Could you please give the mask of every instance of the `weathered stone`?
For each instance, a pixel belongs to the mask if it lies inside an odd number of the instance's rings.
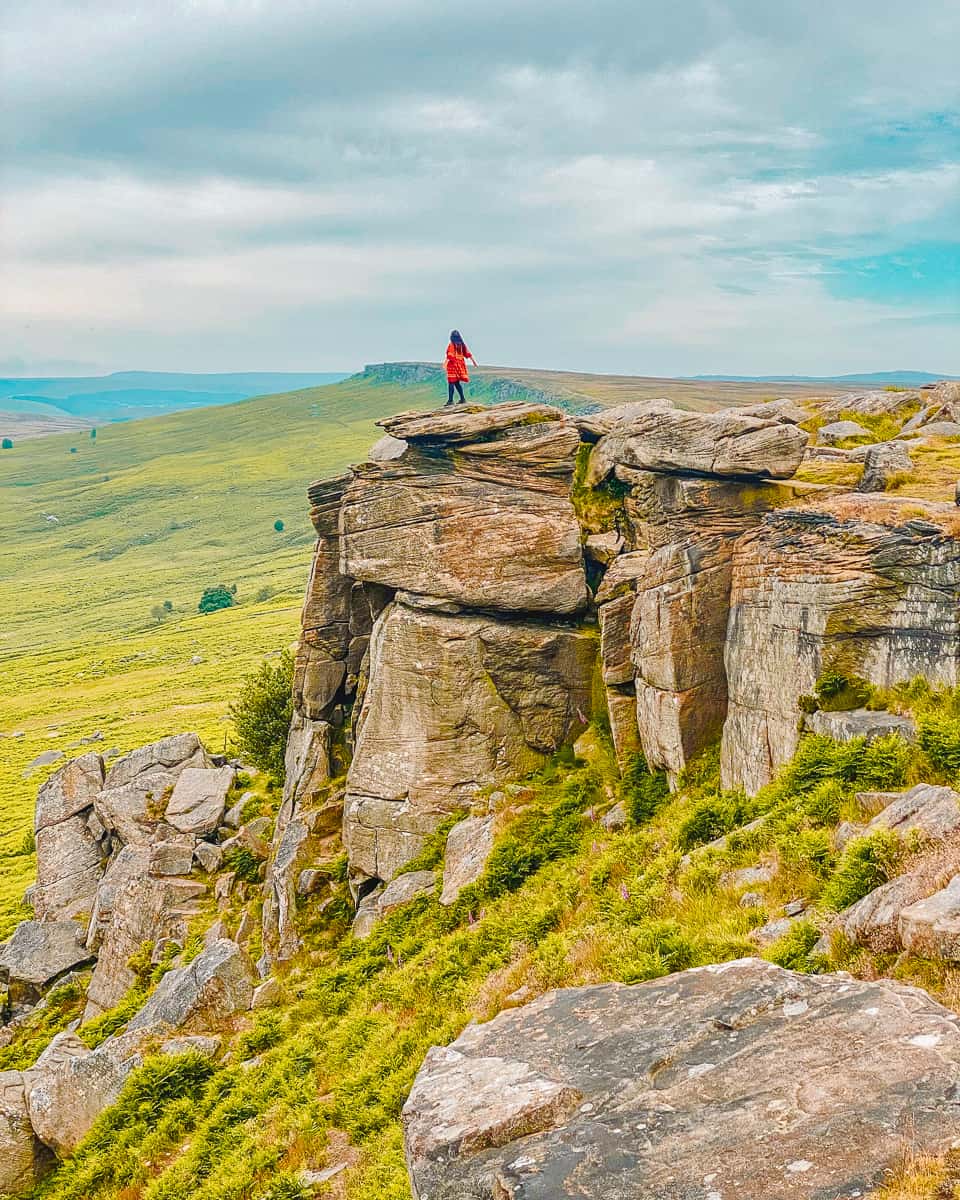
[[[836,420],[846,411],[868,416],[888,414],[894,415],[914,406],[918,401],[918,392],[914,391],[891,392],[880,389],[857,394],[842,393],[825,401],[818,402],[817,407],[821,414],[831,420]]]
[[[102,787],[104,775],[103,764],[98,754],[89,753],[72,760],[48,778],[38,791],[33,830],[37,833],[51,826],[58,824],[91,808],[95,797]]]
[[[749,909],[762,907],[764,902],[763,897],[760,893],[752,891],[747,891],[742,894],[738,902],[740,908],[745,909]]]
[[[235,871],[225,871],[217,877],[214,887],[214,894],[218,909],[225,909],[235,889],[237,880]]]
[[[907,449],[901,442],[887,442],[867,447],[864,459],[864,470],[857,487],[857,492],[870,493],[884,492],[894,476],[912,472],[913,464]]]
[[[619,802],[612,807],[601,819],[601,826],[609,832],[616,832],[626,827],[627,823],[627,814],[623,803]]]
[[[194,846],[193,836],[184,836],[175,840],[171,839],[158,842],[151,846],[150,871],[153,875],[164,876],[180,876],[189,874],[193,866]]]
[[[546,405],[515,402],[492,406],[460,405],[450,409],[441,409],[430,412],[405,412],[382,419],[376,423],[392,437],[410,442],[421,441],[454,444],[475,442],[479,438],[501,433],[513,427],[559,422],[563,414],[557,409]]]
[[[838,927],[850,942],[864,945],[878,953],[887,953],[899,947],[899,917],[905,908],[930,895],[932,885],[924,872],[907,872],[878,887],[841,913],[838,920]]]
[[[310,804],[319,794],[331,778],[330,750],[333,732],[331,725],[326,720],[315,720],[295,711],[292,719],[285,752],[285,768],[284,801],[295,805],[299,803]]]
[[[624,539],[618,532],[613,531],[587,535],[584,541],[584,552],[588,558],[605,566],[609,566],[614,560],[624,547]]]
[[[363,940],[371,934],[380,916],[378,904],[379,897],[384,889],[383,885],[379,885],[360,899],[352,926],[352,933],[355,939]]]
[[[749,938],[761,949],[767,949],[778,941],[790,931],[794,923],[794,918],[783,916],[771,920],[749,934]]]
[[[575,417],[574,423],[580,431],[583,440],[593,442],[610,433],[627,431],[635,420],[644,418],[648,415],[675,409],[676,405],[673,401],[665,398],[653,398],[648,400],[635,401],[616,406],[602,408],[597,412]]]
[[[186,966],[172,970],[165,974],[149,999],[128,1024],[128,1032],[159,1025],[188,1032],[216,1028],[250,1007],[256,982],[256,972],[248,957],[237,944],[227,939],[221,939]]]
[[[103,856],[98,838],[89,823],[93,816],[92,805],[103,783],[103,765],[99,755],[90,753],[73,760],[49,778],[39,790],[35,815],[37,866],[37,886],[32,900],[37,918],[55,920],[74,917],[90,911],[103,870]]]
[[[913,1152],[937,1154],[952,1144],[960,1114],[960,1021],[919,989],[840,977],[800,975],[754,959],[687,971],[635,987],[608,985],[553,992],[465,1031],[452,1046],[429,1051],[403,1112],[406,1153],[415,1195],[433,1200],[484,1200],[512,1196],[536,1200],[687,1200],[708,1196],[801,1200],[847,1197],[880,1185],[900,1158],[900,1142],[890,1131],[909,1127]]]
[[[23,1075],[19,1070],[0,1071],[0,1195],[15,1197],[29,1193],[53,1164],[52,1154],[38,1141],[31,1125],[27,1109]]]
[[[221,1038],[216,1035],[206,1035],[194,1034],[166,1039],[159,1045],[159,1053],[168,1056],[177,1056],[190,1053],[199,1054],[206,1058],[216,1058],[221,1048]]]
[[[821,501],[806,508],[774,511],[737,541],[725,652],[729,708],[723,732],[721,763],[723,785],[756,793],[795,752],[798,744],[798,697],[811,692],[826,668],[855,674],[882,688],[922,674],[933,684],[954,686],[960,679],[960,545],[948,532],[956,507],[913,502],[906,506],[894,497],[848,495]],[[917,507],[929,514],[929,521],[916,521]]]
[[[252,997],[250,1006],[252,1010],[256,1010],[277,1005],[283,1000],[283,991],[279,982],[276,978],[269,978],[255,988]]]
[[[222,865],[223,853],[221,846],[205,841],[201,841],[194,847],[193,856],[202,869],[208,873],[215,873]]]
[[[841,851],[853,840],[864,835],[865,831],[865,825],[843,820],[837,827],[833,836],[834,849]]]
[[[818,711],[804,717],[804,728],[810,732],[843,742],[863,737],[869,742],[893,732],[910,743],[916,739],[916,726],[910,718],[887,712],[856,709],[847,711]]]
[[[117,833],[126,844],[147,844],[153,839],[157,825],[163,814],[167,799],[183,770],[187,768],[207,768],[211,764],[197,734],[187,733],[166,738],[138,749],[114,762],[106,773],[104,787],[94,801],[95,811],[104,828]]]
[[[638,726],[637,705],[635,689],[631,684],[619,687],[606,687],[605,692],[612,739],[618,763],[623,767],[642,750]]]
[[[482,616],[443,616],[392,605],[380,616],[371,641],[370,678],[358,724],[354,756],[348,775],[343,837],[354,874],[390,880],[403,864],[418,853],[444,814],[471,801],[477,789],[535,771],[585,723],[591,706],[591,677],[596,643],[589,633],[557,624],[501,621]]]
[[[418,871],[398,876],[385,886],[376,888],[361,900],[353,926],[354,938],[363,939],[369,935],[379,920],[421,896],[434,894],[437,879],[432,871]]]
[[[618,463],[630,468],[663,472],[726,476],[787,479],[795,473],[801,461],[809,436],[795,425],[740,414],[734,411],[704,414],[668,409],[631,420],[627,433],[617,430],[601,438],[591,455],[586,481],[591,487],[603,481]]]
[[[918,784],[900,796],[874,817],[867,826],[867,834],[883,829],[890,829],[904,837],[913,832],[918,832],[932,839],[943,839],[960,828],[960,794],[947,787],[941,787],[928,784]]]
[[[165,812],[166,820],[175,828],[184,833],[201,836],[214,832],[221,822],[225,812],[227,795],[233,783],[235,773],[232,767],[224,766],[215,769],[187,768],[182,771],[177,780]]]
[[[598,614],[601,634],[600,641],[600,650],[603,679],[607,685],[620,685],[633,682],[636,670],[632,660],[631,621],[635,603],[634,594],[626,594],[599,607]]]
[[[905,950],[916,955],[948,961],[957,961],[960,957],[960,874],[943,889],[902,909],[899,915],[898,928],[901,944]]]
[[[856,792],[854,798],[864,815],[873,817],[902,796],[904,792],[888,792],[873,791],[869,792]]]
[[[371,448],[368,452],[368,460],[376,462],[394,461],[403,457],[408,448],[408,442],[385,433]]]
[[[143,1062],[143,1047],[157,1029],[143,1029],[114,1036],[91,1052],[72,1032],[59,1033],[41,1055],[34,1067],[24,1073],[29,1115],[37,1136],[61,1158],[71,1154],[90,1130],[101,1113],[116,1100],[128,1075]]]
[[[298,896],[314,895],[324,890],[330,882],[330,874],[327,870],[315,868],[307,868],[300,872],[297,879],[296,892]]]
[[[88,944],[100,951],[88,991],[84,1020],[88,1022],[119,1002],[136,980],[128,964],[131,957],[148,941],[155,943],[165,937],[174,937],[183,944],[190,918],[198,911],[197,899],[206,890],[200,881],[164,876],[149,875],[150,847],[126,846],[108,870],[100,887]]]
[[[724,885],[736,888],[749,886],[769,882],[776,876],[776,869],[769,865],[759,865],[735,869],[725,874],[722,878]]]
[[[406,455],[401,464],[367,464],[359,470],[344,497],[341,511],[340,568],[342,574],[419,594],[484,608],[568,614],[582,610],[588,601],[578,523],[568,494],[579,440],[573,426],[552,419],[546,423],[509,428],[497,441],[458,447],[455,454],[439,451]]]
[[[855,421],[847,420],[842,420],[822,426],[817,433],[817,439],[821,444],[829,446],[837,445],[841,441],[851,438],[873,437],[870,431]]]
[[[54,921],[29,920],[20,923],[7,942],[0,946],[0,978],[8,987],[13,1003],[32,1002],[39,998],[42,991],[73,968],[90,961],[92,956],[84,944],[83,929],[72,920]]]
[[[453,826],[447,838],[445,849],[443,878],[440,903],[444,905],[453,904],[463,889],[481,878],[493,846],[494,836],[494,816],[467,817]]]
[[[925,436],[951,438],[960,437],[960,422],[944,420],[932,421],[922,427],[922,432]]]
[[[642,549],[621,553],[608,568],[597,590],[596,599],[599,606],[635,591],[637,579],[645,577],[649,556],[649,551]]]

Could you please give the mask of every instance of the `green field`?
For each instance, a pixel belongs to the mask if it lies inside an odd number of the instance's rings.
[[[45,750],[79,753],[78,740],[99,731],[104,735],[96,748],[125,750],[166,734],[193,728],[214,749],[228,736],[227,707],[244,674],[294,640],[313,538],[307,515],[306,484],[361,459],[376,436],[375,418],[405,408],[435,406],[436,387],[394,387],[349,380],[341,384],[102,428],[95,439],[76,433],[25,442],[0,455],[0,908],[0,938],[26,913],[18,904],[35,871],[28,837],[38,784],[56,767],[40,768],[24,779],[28,763]],[[237,586],[236,608],[199,616],[196,606],[204,587],[221,582]],[[160,622],[151,613],[169,600],[174,610]]]

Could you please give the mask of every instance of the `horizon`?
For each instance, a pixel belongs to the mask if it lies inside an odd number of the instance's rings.
[[[604,0],[593,6],[496,1],[472,15],[468,33],[454,27],[436,0],[368,1],[360,11],[338,0],[318,12],[298,0],[248,1],[225,10],[219,0],[114,6],[95,0],[79,10],[62,0],[37,0],[5,18],[0,102],[5,106],[3,173],[8,215],[3,231],[4,319],[0,374],[32,376],[104,375],[135,361],[203,373],[263,371],[267,361],[301,373],[318,359],[369,360],[372,341],[385,361],[439,361],[451,325],[462,328],[481,361],[546,363],[555,370],[671,378],[708,374],[834,376],[903,369],[904,361],[960,370],[960,76],[956,70],[960,8],[932,0],[881,14],[865,0],[811,14],[798,0],[760,11],[747,0],[685,0],[669,12]]]

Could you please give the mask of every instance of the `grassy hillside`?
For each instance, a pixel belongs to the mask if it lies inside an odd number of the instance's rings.
[[[223,743],[227,705],[245,673],[297,636],[299,608],[313,540],[304,493],[308,482],[360,460],[379,432],[372,422],[389,411],[436,403],[436,390],[349,383],[102,428],[95,439],[77,433],[28,442],[0,454],[0,796],[0,938],[24,915],[17,903],[35,873],[29,834],[37,787],[55,766],[41,767],[24,779],[29,764],[43,751],[77,752],[79,739],[101,731],[100,749],[126,749],[171,732],[193,728],[213,747]],[[204,617],[196,607],[204,587],[221,581],[237,587],[237,607]],[[160,621],[151,612],[166,601],[173,607]]]

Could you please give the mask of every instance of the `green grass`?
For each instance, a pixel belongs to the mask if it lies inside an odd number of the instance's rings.
[[[311,480],[340,472],[363,456],[380,433],[373,421],[393,411],[437,404],[437,388],[347,383],[100,428],[96,440],[67,435],[22,442],[0,457],[0,805],[0,939],[28,914],[18,903],[34,878],[35,860],[27,841],[38,786],[56,765],[23,777],[28,764],[44,750],[80,753],[79,739],[101,730],[105,737],[94,748],[126,750],[167,734],[192,728],[216,751],[230,731],[228,708],[245,674],[295,640],[314,534],[309,523],[306,487]],[[202,616],[196,610],[203,588],[221,581],[237,585],[237,606]],[[169,599],[174,611],[158,621],[151,611]]]

